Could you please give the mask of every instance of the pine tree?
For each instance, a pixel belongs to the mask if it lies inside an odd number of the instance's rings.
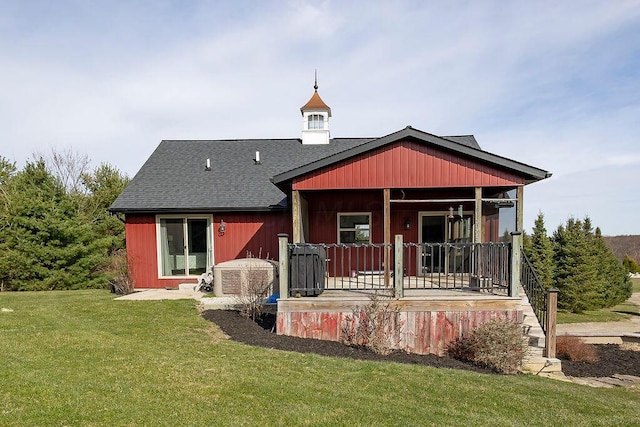
[[[559,226],[552,239],[554,247],[554,258],[557,266],[555,275],[556,285],[560,291],[558,298],[558,307],[576,312],[613,306],[627,299],[631,293],[631,283],[622,265],[606,244],[598,227],[594,232],[589,216],[582,221],[570,217],[565,226]]]
[[[632,290],[632,285],[626,270],[622,264],[616,257],[612,250],[607,245],[603,237],[599,228],[596,228],[593,243],[594,250],[597,255],[597,268],[601,286],[602,298],[601,307],[611,307],[623,302],[631,296]]]
[[[554,278],[553,279],[554,272],[553,247],[544,224],[544,216],[540,211],[535,221],[532,236],[527,240],[531,240],[528,244],[529,248],[524,249],[542,285],[547,289],[553,288]]]
[[[113,275],[109,269],[112,264],[111,256],[115,253],[125,249],[125,238],[123,221],[120,217],[110,214],[108,210],[111,205],[128,184],[129,178],[122,174],[118,170],[107,164],[102,164],[91,173],[85,173],[82,177],[82,182],[88,193],[83,199],[83,215],[86,221],[91,224],[91,228],[94,235],[95,251],[99,257],[96,261],[102,271],[107,272],[107,276]]]
[[[79,210],[75,200],[67,195],[59,181],[46,170],[44,162],[40,161],[33,163],[28,163],[23,170],[16,174],[7,187],[8,203],[7,217],[8,221],[0,246],[4,261],[2,274],[5,284],[9,289],[18,290],[71,289],[97,286],[87,256],[90,252],[93,241],[89,226],[78,219],[77,214]]]
[[[628,255],[624,255],[623,265],[624,267],[628,273],[639,273],[640,271],[640,266],[636,263],[637,262]]]
[[[574,218],[569,218],[565,226],[560,225],[553,236],[554,250],[554,261],[556,266],[555,283],[559,290],[558,303],[559,308],[566,309],[578,313],[594,308],[598,297],[596,286],[596,274],[585,235],[585,226],[581,221]]]

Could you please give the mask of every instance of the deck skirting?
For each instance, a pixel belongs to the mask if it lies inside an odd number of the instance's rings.
[[[493,318],[500,317],[515,321],[522,322],[522,312],[519,298],[478,296],[480,297],[421,297],[404,298],[391,301],[389,308],[397,313],[392,330],[388,330],[390,347],[412,353],[445,356],[448,345],[476,327]],[[354,311],[370,302],[366,296],[352,296],[341,298],[295,298],[279,300],[277,316],[277,334],[306,338],[339,341],[343,340],[345,328],[353,324],[348,320],[353,318]]]

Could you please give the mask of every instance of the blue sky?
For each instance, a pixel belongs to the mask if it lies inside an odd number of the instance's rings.
[[[302,125],[299,109],[311,96],[314,69],[318,69],[320,93],[332,109],[331,133],[335,137],[387,135],[408,125],[438,135],[474,134],[485,150],[553,172],[552,178],[525,188],[525,227],[529,230],[538,211],[543,211],[550,232],[570,216],[589,216],[605,235],[640,233],[640,1],[512,1],[434,2],[412,1],[382,2],[306,1],[6,1],[0,2],[0,127],[4,137],[0,143],[0,154],[22,165],[37,153],[69,148],[88,155],[95,165],[106,161],[132,177],[162,139],[205,139],[299,137]]]

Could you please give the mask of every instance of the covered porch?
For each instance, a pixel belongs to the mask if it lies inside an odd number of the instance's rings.
[[[486,283],[476,282],[480,276],[492,275],[493,283],[505,288],[510,267],[509,256],[511,233],[522,229],[523,215],[522,208],[523,186],[484,187],[436,189],[424,189],[316,190],[291,190],[292,230],[291,243],[295,245],[314,244],[322,247],[326,263],[327,287],[348,288],[376,282],[388,287],[394,274],[394,261],[399,255],[402,259],[402,273],[408,283],[406,288],[463,288],[465,282],[468,287],[485,287]],[[402,241],[398,250],[398,237]]]
[[[292,221],[292,236],[280,236],[280,299],[278,303],[278,333],[306,337],[321,335],[326,339],[339,340],[345,318],[374,295],[387,295],[391,306],[399,309],[403,348],[420,353],[442,354],[447,345],[479,324],[498,316],[516,320],[521,319],[520,278],[524,186],[547,177],[546,171],[482,151],[473,137],[442,138],[407,127],[401,131],[275,176],[273,181],[288,197]]]

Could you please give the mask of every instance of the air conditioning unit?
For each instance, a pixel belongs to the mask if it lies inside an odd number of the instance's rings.
[[[269,287],[268,295],[272,295],[277,288],[277,262],[272,260],[268,260],[253,258],[244,258],[223,262],[214,266],[214,295],[219,296],[240,295],[244,292],[250,292],[251,287]]]

